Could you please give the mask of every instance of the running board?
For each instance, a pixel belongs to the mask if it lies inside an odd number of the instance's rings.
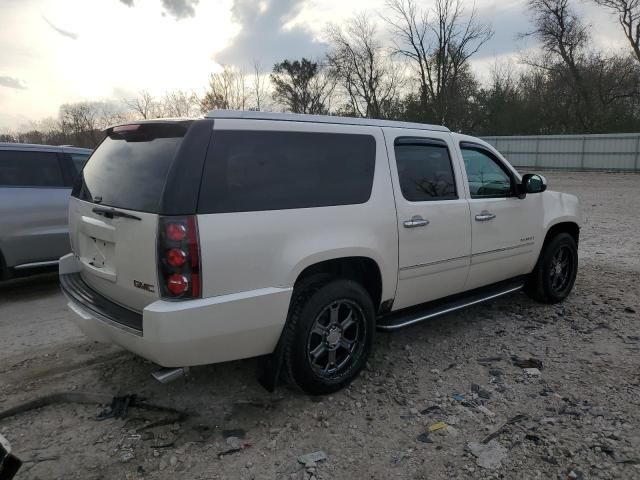
[[[383,331],[392,331],[405,327],[471,306],[498,298],[521,290],[524,286],[525,282],[523,278],[516,279],[496,284],[449,297],[384,315],[378,319],[377,328]]]

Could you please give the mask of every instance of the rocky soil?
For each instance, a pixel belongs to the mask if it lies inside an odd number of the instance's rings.
[[[640,176],[629,174],[548,172],[551,188],[576,193],[582,200],[584,224],[580,246],[580,270],[574,292],[566,302],[553,306],[537,305],[521,293],[391,334],[378,333],[375,351],[365,371],[348,389],[329,397],[312,398],[284,387],[270,395],[255,382],[255,362],[250,360],[191,369],[190,376],[167,386],[156,383],[149,374],[154,365],[115,347],[88,342],[72,325],[54,275],[0,285],[0,412],[19,403],[62,391],[76,394],[58,400],[71,400],[0,419],[0,432],[10,440],[16,454],[25,462],[17,479],[315,479],[379,479],[492,478],[519,479],[640,478]],[[105,405],[77,403],[85,393],[98,393],[108,397],[134,394],[150,403],[180,410],[175,411],[130,407],[125,418],[96,419]]]

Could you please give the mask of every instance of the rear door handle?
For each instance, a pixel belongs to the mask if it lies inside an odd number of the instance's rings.
[[[480,222],[492,220],[492,219],[496,218],[496,215],[486,210],[484,210],[479,214],[475,215],[475,220]]]
[[[405,228],[413,228],[427,226],[429,223],[429,221],[424,219],[421,216],[417,215],[413,216],[411,220],[406,220],[403,224]]]

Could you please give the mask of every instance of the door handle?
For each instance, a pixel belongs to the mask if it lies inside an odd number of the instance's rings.
[[[413,216],[411,220],[407,220],[403,223],[405,228],[413,228],[427,226],[429,223],[429,221],[424,219],[421,216],[417,215]]]
[[[492,220],[492,219],[496,218],[496,215],[486,210],[484,210],[479,214],[475,215],[475,220],[480,222]]]

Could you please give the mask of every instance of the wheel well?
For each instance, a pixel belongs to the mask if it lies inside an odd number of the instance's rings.
[[[367,257],[343,257],[320,262],[306,267],[300,274],[296,280],[294,287],[303,280],[315,275],[326,274],[342,278],[347,278],[358,282],[366,289],[372,299],[376,312],[380,306],[382,290],[382,281],[380,269],[375,261]]]
[[[543,247],[557,235],[560,233],[567,233],[571,235],[574,239],[577,246],[579,242],[579,228],[577,224],[573,222],[563,222],[552,226],[547,232],[544,243]]]

